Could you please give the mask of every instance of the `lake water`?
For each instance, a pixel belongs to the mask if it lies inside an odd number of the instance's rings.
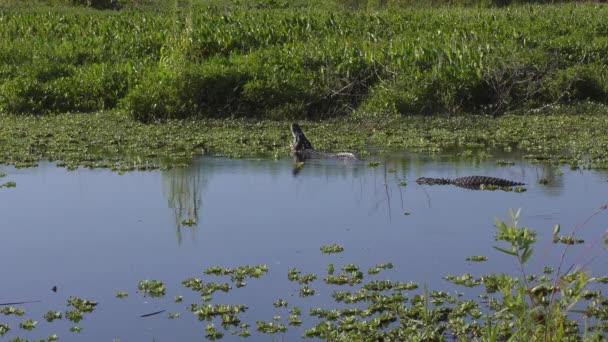
[[[334,308],[331,292],[337,288],[323,283],[328,263],[334,264],[338,273],[342,264],[357,263],[368,279],[389,279],[428,285],[430,289],[451,292],[464,290],[442,280],[442,276],[471,273],[477,276],[493,272],[519,273],[516,261],[494,250],[494,218],[508,219],[508,208],[522,208],[521,224],[536,230],[540,238],[529,266],[529,273],[540,273],[544,265],[557,266],[564,246],[549,243],[554,225],[560,222],[563,234],[584,223],[579,235],[590,244],[605,234],[607,218],[604,212],[583,223],[607,201],[607,173],[532,165],[512,154],[513,166],[499,167],[494,159],[482,160],[441,156],[391,154],[352,163],[324,160],[311,161],[294,177],[290,160],[232,160],[201,157],[188,169],[119,174],[110,171],[81,169],[72,172],[45,162],[35,169],[0,168],[9,175],[0,181],[15,181],[18,187],[0,189],[0,252],[1,278],[0,303],[41,300],[37,303],[17,305],[27,311],[25,317],[0,316],[0,324],[10,324],[11,330],[1,340],[18,336],[32,340],[56,333],[61,341],[204,341],[206,322],[201,322],[186,308],[191,302],[201,303],[200,296],[181,285],[181,281],[194,276],[209,281],[230,282],[229,278],[203,274],[204,268],[266,264],[270,271],[260,279],[246,279],[247,286],[213,294],[212,304],[245,304],[249,309],[239,316],[255,336],[255,321],[271,322],[277,314],[286,326],[289,308],[296,306],[302,308],[303,327],[291,327],[274,339],[294,340],[317,321],[308,317],[309,307]],[[527,192],[476,191],[450,186],[424,186],[414,183],[419,176],[455,178],[468,175],[489,175],[527,183]],[[48,324],[42,316],[49,310],[65,311],[67,296],[77,296],[97,301],[100,305],[80,323],[81,333],[71,333],[68,328],[77,325],[65,319]],[[606,262],[601,246],[586,252],[581,246],[573,248],[566,263],[588,263],[592,271],[605,272]],[[305,273],[315,273],[319,279],[308,285],[317,291],[313,297],[299,298],[300,285],[287,279],[288,270],[295,267]],[[161,299],[146,297],[136,291],[139,280],[163,280],[167,294]],[[390,261],[396,267],[368,278],[367,268]],[[320,246],[335,243],[345,247],[344,253],[328,255],[320,253]],[[39,322],[31,333],[19,328],[19,323],[29,319]],[[484,263],[466,262],[466,256],[484,255],[490,259]],[[289,302],[288,308],[275,308],[272,303],[281,297]],[[191,217],[198,223],[190,228],[180,222]],[[160,310],[168,311],[145,319],[139,316]],[[116,291],[126,291],[130,296],[116,299]],[[225,331],[224,340],[241,339]],[[252,339],[270,341],[273,337],[257,335]],[[173,303],[176,295],[184,295],[183,303]],[[179,319],[168,319],[168,313],[181,313]],[[368,165],[372,159],[382,162],[376,168]],[[550,181],[546,186],[538,183],[541,177]],[[214,322],[217,329],[223,331],[219,321]]]

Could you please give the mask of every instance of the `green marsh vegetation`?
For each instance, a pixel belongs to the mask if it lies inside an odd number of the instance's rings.
[[[307,7],[279,5],[253,6],[249,3],[218,6],[186,1],[176,1],[159,8],[152,6],[147,10],[98,11],[82,8],[61,7],[42,10],[11,8],[2,9],[0,72],[4,80],[0,93],[0,108],[3,112],[41,114],[121,109],[143,122],[192,117],[251,117],[283,120],[351,116],[369,117],[448,113],[484,113],[497,115],[509,110],[537,108],[556,103],[575,103],[584,99],[606,104],[608,42],[605,25],[606,7],[596,4],[529,5],[503,8],[441,7],[359,11],[317,9],[313,3]]]
[[[16,187],[16,182],[12,181],[8,181],[6,182],[0,182],[0,188],[12,188]],[[8,175],[5,173],[0,172],[0,180]]]
[[[281,158],[288,155],[288,121],[295,119],[323,119],[304,123],[319,151],[351,150],[365,156],[364,146],[434,152],[457,146],[464,149],[493,148],[529,150],[531,159],[569,163],[573,167],[607,168],[607,144],[605,134],[608,40],[606,36],[606,7],[598,4],[522,5],[511,7],[455,7],[429,6],[401,9],[403,2],[387,2],[388,11],[371,2],[353,11],[347,3],[220,2],[210,1],[131,2],[118,11],[101,11],[57,1],[37,8],[20,6],[18,1],[0,2],[0,140],[0,162],[28,167],[43,159],[58,161],[60,166],[108,167],[120,171],[140,170],[187,165],[193,155],[203,153],[233,157]]]
[[[332,3],[265,1],[258,2],[176,1],[161,7],[153,1],[119,1],[121,11],[98,11],[85,6],[107,8],[107,2],[83,1],[76,8],[66,1],[38,1],[48,7],[31,8],[16,0],[0,2],[0,163],[27,168],[46,158],[66,167],[107,167],[119,172],[186,166],[196,153],[235,157],[281,158],[288,155],[288,121],[306,119],[305,129],[319,151],[351,150],[365,156],[365,146],[434,153],[457,147],[467,151],[464,156],[488,156],[492,150],[523,150],[532,161],[569,164],[572,168],[608,169],[607,66],[608,32],[606,7],[598,4],[523,5],[503,8],[485,7],[500,3],[483,2],[471,7],[435,7],[440,2],[414,8],[400,8],[408,2],[341,1]],[[607,330],[607,298],[596,288],[608,280],[590,275],[587,270],[555,265],[541,275],[529,275],[525,268],[537,239],[530,229],[518,227],[519,215],[512,213],[512,223],[497,222],[497,250],[513,257],[521,270],[519,277],[505,274],[445,276],[458,286],[486,289],[480,300],[466,299],[412,283],[382,279],[382,272],[394,266],[385,260],[359,266],[329,257],[325,276],[291,270],[287,278],[299,286],[298,297],[274,302],[279,315],[252,324],[241,322],[239,315],[249,309],[244,305],[212,304],[214,292],[228,292],[246,286],[245,278],[260,278],[269,270],[262,266],[243,266],[232,269],[209,268],[203,277],[186,279],[181,285],[200,294],[201,301],[182,308],[176,299],[168,318],[179,319],[181,309],[206,322],[205,333],[210,340],[224,337],[224,329],[241,336],[250,336],[252,327],[263,333],[275,334],[306,323],[301,310],[290,302],[305,302],[320,282],[338,289],[331,294],[337,308],[311,308],[307,314],[318,321],[303,334],[328,340],[378,339],[393,340],[440,340],[450,335],[462,340],[601,340]],[[77,324],[95,309],[95,301],[70,297],[68,311],[47,311],[49,321],[67,319]],[[179,296],[160,280],[141,281],[136,288],[150,297]],[[557,229],[553,240],[569,249],[582,242],[573,236],[560,236]],[[175,198],[182,224],[190,223],[196,208],[183,208]],[[36,316],[11,327],[36,331]],[[3,306],[1,314],[23,316],[26,312],[13,306]],[[341,245],[323,246],[325,253],[340,253]],[[0,324],[0,337],[11,330],[8,324]],[[207,281],[210,276],[230,278],[225,281]],[[470,260],[483,263],[484,256],[473,256]]]
[[[24,167],[34,166],[41,160],[55,161],[61,166],[74,169],[80,166],[110,168],[119,172],[188,166],[193,156],[201,154],[234,158],[264,158],[279,159],[288,157],[291,138],[288,122],[269,120],[227,119],[172,120],[156,125],[145,124],[131,119],[125,114],[113,112],[97,112],[35,116],[0,115],[0,163]],[[555,107],[552,114],[524,115],[509,114],[494,118],[490,116],[478,116],[473,119],[467,116],[429,117],[414,116],[378,121],[362,121],[353,118],[306,122],[302,124],[316,149],[323,151],[351,151],[364,158],[368,155],[367,146],[376,146],[380,151],[399,150],[427,153],[451,152],[455,149],[470,151],[464,158],[490,158],[495,151],[517,151],[533,162],[568,165],[572,169],[608,169],[608,138],[605,133],[608,126],[608,117],[604,113],[608,108],[589,105],[578,108],[585,113],[570,115],[571,108]]]
[[[507,273],[447,275],[443,278],[461,290],[450,292],[432,290],[426,285],[387,279],[384,272],[395,267],[391,262],[360,265],[349,263],[338,255],[324,255],[330,264],[319,276],[294,268],[290,269],[285,280],[300,285],[299,296],[293,296],[294,286],[285,286],[279,296],[272,304],[274,311],[267,321],[249,322],[242,314],[257,310],[244,304],[222,304],[226,296],[216,297],[216,292],[247,291],[245,280],[260,281],[270,270],[266,265],[247,265],[231,268],[216,266],[206,268],[201,276],[184,280],[180,284],[194,293],[195,297],[178,295],[185,289],[157,280],[141,280],[137,286],[141,296],[176,298],[165,303],[169,308],[139,316],[143,318],[161,314],[167,319],[178,319],[188,314],[194,315],[203,325],[206,339],[214,340],[233,335],[248,337],[253,333],[274,335],[286,332],[292,328],[302,332],[302,337],[341,341],[363,340],[408,341],[439,341],[445,339],[491,341],[604,341],[608,326],[607,300],[602,291],[608,281],[608,276],[593,276],[588,264],[608,243],[606,231],[594,241],[571,243],[582,230],[598,223],[591,219],[606,213],[607,206],[603,206],[565,236],[561,234],[561,227],[556,224],[551,241],[539,241],[535,231],[520,224],[520,211],[510,210],[508,221],[495,220],[495,253],[485,256],[463,257],[463,261],[478,263],[505,256],[511,258],[518,269],[513,275]],[[93,319],[97,301],[69,296],[66,312],[50,310],[43,317],[49,323],[66,319],[78,325],[69,328],[73,333],[87,328],[84,318]],[[538,256],[533,252],[539,243],[563,249],[561,261],[545,266],[538,275],[530,272],[530,261]],[[4,316],[19,316],[21,330],[37,332],[37,317],[28,317],[27,312],[16,307],[20,303],[9,303],[0,311]],[[315,289],[323,289],[320,295],[328,298],[321,307],[309,304],[308,296],[315,294]],[[348,248],[334,244],[321,247],[321,253],[341,253]],[[565,255],[575,253],[576,265],[567,265]],[[11,332],[10,324],[0,324],[0,336]]]
[[[387,10],[373,1],[353,11],[347,3],[336,2],[316,3],[268,1],[256,2],[184,1],[163,2],[125,1],[121,11],[102,11],[57,1],[35,8],[8,0],[0,3],[0,154],[0,162],[28,167],[45,158],[72,169],[79,166],[111,168],[121,172],[187,165],[193,155],[204,153],[232,157],[282,158],[288,155],[288,121],[295,119],[310,119],[305,125],[317,148],[326,151],[349,150],[365,156],[365,146],[432,152],[458,147],[472,151],[479,148],[520,149],[530,152],[529,159],[566,163],[574,167],[606,168],[608,145],[605,137],[608,40],[606,36],[606,7],[599,4],[521,5],[510,7],[404,7],[406,2],[386,2]]]

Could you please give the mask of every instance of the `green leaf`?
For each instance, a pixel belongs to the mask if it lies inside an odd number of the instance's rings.
[[[503,248],[496,246],[494,246],[492,247],[499,251],[510,255],[517,256],[517,253],[515,251],[511,250],[503,249]]]
[[[523,253],[521,257],[521,259],[522,263],[526,263],[532,254],[533,252],[533,248],[526,248]]]
[[[560,229],[560,224],[556,224],[554,228],[553,235],[553,236],[557,236],[559,234],[561,227]]]

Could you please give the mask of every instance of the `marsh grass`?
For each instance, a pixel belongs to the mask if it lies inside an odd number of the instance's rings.
[[[556,104],[589,101],[604,103],[608,102],[606,57],[608,53],[605,25],[606,7],[593,4],[530,5],[501,8],[455,7],[401,8],[392,2],[386,3],[390,10],[370,11],[347,11],[273,1],[220,4],[178,0],[165,2],[162,7],[152,5],[119,11],[107,11],[59,6],[40,9],[15,6],[0,7],[0,75],[4,81],[0,88],[0,112],[33,114],[95,111],[122,108],[140,121],[151,122],[190,117],[249,117],[288,120],[306,118],[322,119],[355,115],[372,119],[416,114],[479,113],[498,115],[513,109],[536,109]]]

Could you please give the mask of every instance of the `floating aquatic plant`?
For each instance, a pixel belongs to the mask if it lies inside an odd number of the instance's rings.
[[[28,319],[24,322],[21,322],[19,325],[20,328],[26,330],[30,331],[34,329],[36,327],[37,323],[38,322],[34,321]]]
[[[466,261],[481,262],[487,261],[489,259],[485,256],[470,256],[465,258]]]
[[[321,252],[326,254],[339,253],[343,251],[344,249],[343,247],[336,244],[335,244],[327,246],[328,245],[325,245],[321,246]]]
[[[283,299],[277,299],[273,304],[275,308],[283,307],[287,307],[288,305],[287,301]]]
[[[10,330],[10,328],[8,324],[0,324],[0,336],[2,336],[9,332]]]
[[[117,291],[115,296],[117,297],[115,298],[124,298],[128,296],[128,293],[121,291]]]
[[[12,181],[8,181],[10,182],[6,182],[2,184],[0,184],[0,188],[12,188],[16,187],[16,182]]]
[[[205,333],[206,333],[205,337],[210,340],[213,341],[215,340],[220,339],[223,337],[223,333],[219,331],[215,328],[214,324],[208,324],[205,328]]]
[[[257,331],[268,334],[273,334],[287,331],[287,328],[283,325],[279,323],[271,322],[256,321]]]
[[[45,313],[44,317],[47,322],[53,322],[53,321],[58,319],[62,319],[63,316],[61,312],[51,310],[46,313]]]
[[[300,290],[299,292],[301,297],[313,296],[315,293],[315,291],[307,286],[303,286]]]
[[[22,316],[25,314],[25,310],[18,308],[17,308],[10,306],[6,306],[1,309],[0,308],[0,313],[4,314],[5,315],[11,315]]]
[[[152,297],[161,297],[165,295],[165,288],[163,282],[158,280],[154,280],[150,281],[146,280],[141,280],[138,284],[138,289],[144,293],[144,295],[149,295]]]

